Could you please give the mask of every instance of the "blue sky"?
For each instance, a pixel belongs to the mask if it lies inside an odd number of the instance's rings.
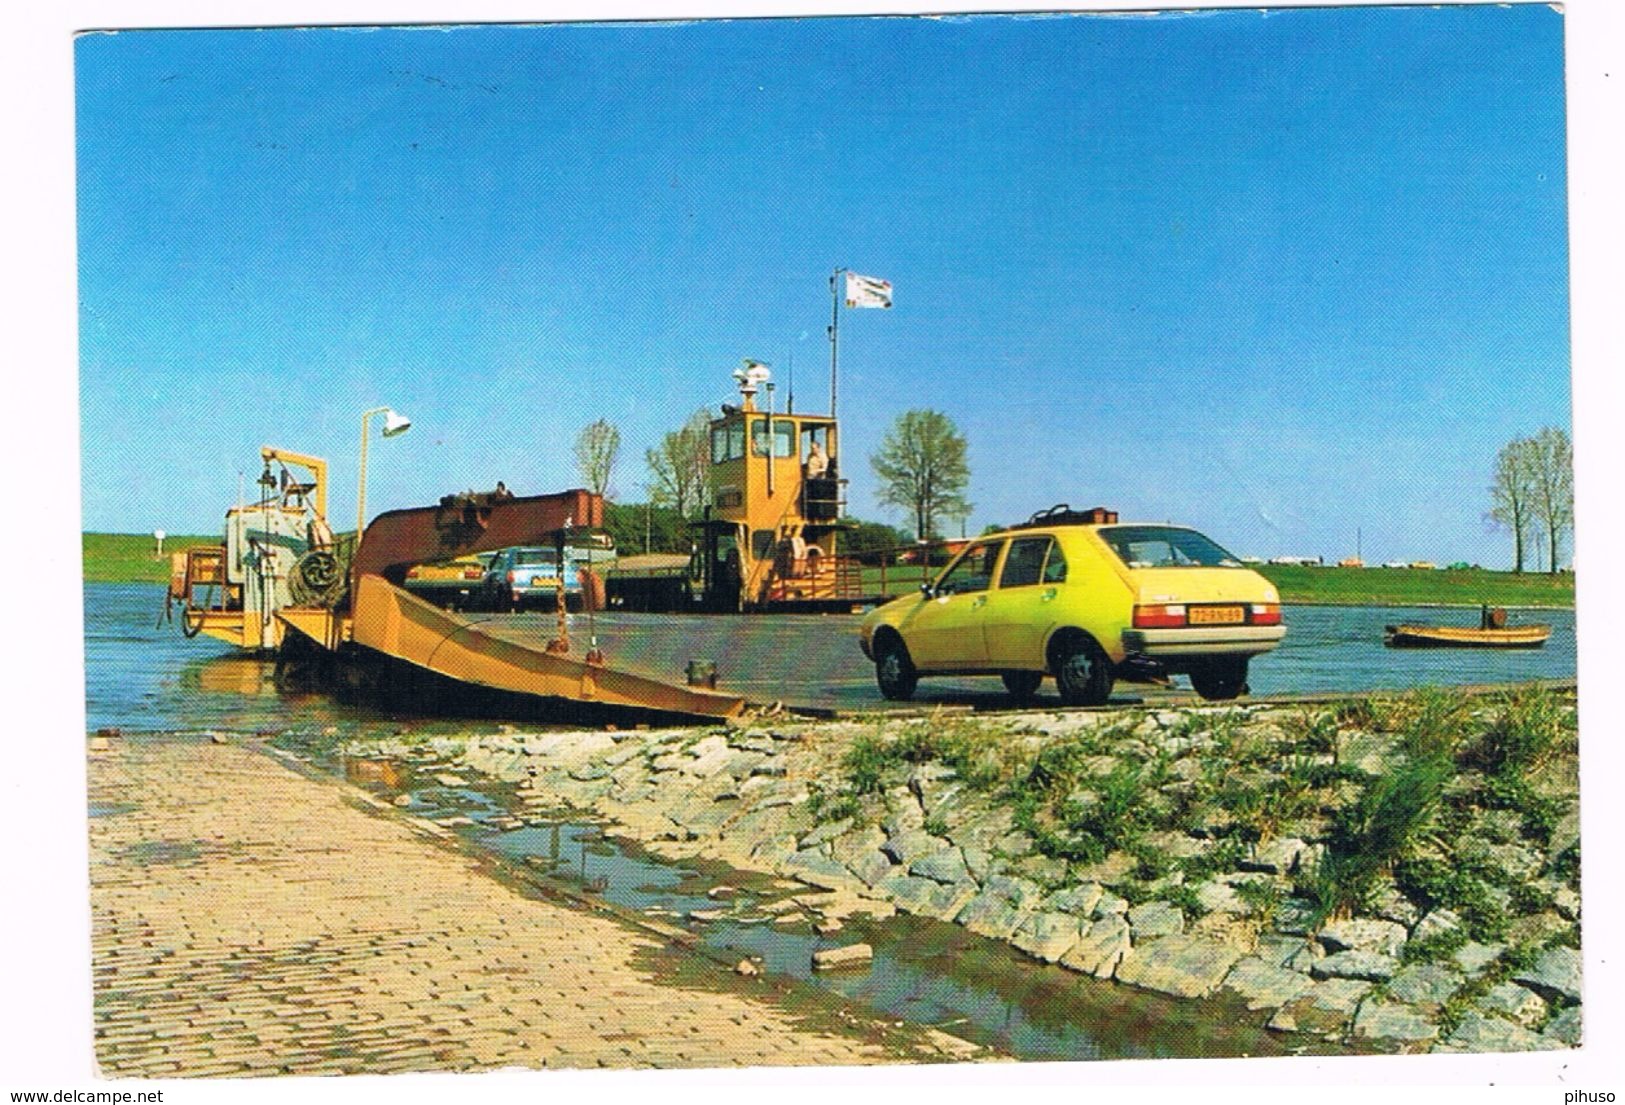
[[[843,265],[893,281],[896,308],[842,314],[841,405],[853,513],[882,518],[865,458],[900,411],[930,405],[950,414],[970,437],[972,532],[1063,500],[1195,524],[1240,553],[1350,555],[1359,526],[1366,557],[1509,562],[1510,540],[1484,525],[1493,455],[1511,437],[1570,422],[1561,18],[1546,5],[1114,17],[782,20],[636,25],[122,33],[79,38],[77,68],[84,526],[96,530],[212,532],[264,441],[334,461],[333,517],[350,524],[360,410],[389,402],[413,417],[412,433],[373,448],[368,502],[375,512],[502,480],[526,494],[574,486],[574,433],[597,416],[621,427],[620,497],[642,498],[642,450],[698,406],[731,399],[727,373],[745,356],[774,361],[782,393],[793,357],[798,410],[827,406],[829,271]]]

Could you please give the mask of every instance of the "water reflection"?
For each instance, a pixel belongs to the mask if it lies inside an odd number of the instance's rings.
[[[891,1017],[946,1027],[957,1035],[1032,1060],[1282,1054],[1285,1046],[1260,1027],[1260,1018],[1218,1000],[1198,1004],[1137,991],[1034,962],[1000,942],[984,939],[954,925],[900,915],[880,923],[851,917],[837,936],[816,936],[808,921],[770,923],[762,906],[787,894],[760,875],[717,868],[704,875],[649,855],[631,843],[606,839],[601,828],[561,811],[554,821],[503,830],[505,804],[478,790],[427,784],[411,791],[414,811],[431,818],[468,817],[465,834],[473,844],[598,894],[616,905],[686,922],[704,946],[728,962],[747,956],[759,959],[765,971],[813,985]],[[866,968],[814,973],[810,960],[815,951],[860,941],[872,944],[875,956]],[[720,879],[735,890],[715,901],[706,891]]]
[[[230,655],[210,658],[188,668],[187,673],[192,688],[203,694],[228,694],[249,697],[279,697],[275,681],[275,663],[250,657]]]

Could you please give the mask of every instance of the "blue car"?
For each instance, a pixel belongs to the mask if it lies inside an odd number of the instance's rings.
[[[519,612],[530,608],[554,609],[558,597],[559,557],[556,549],[540,547],[514,547],[499,551],[493,558],[484,575],[477,602],[480,608],[497,612]],[[564,574],[564,597],[569,609],[579,608],[582,590],[576,562],[567,558]]]

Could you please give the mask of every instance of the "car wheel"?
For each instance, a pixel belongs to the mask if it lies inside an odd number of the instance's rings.
[[[1021,671],[1007,671],[1000,674],[1008,694],[1019,703],[1032,700],[1043,678],[1043,672]]]
[[[1211,661],[1193,669],[1190,674],[1192,685],[1204,700],[1232,700],[1247,690],[1248,659],[1244,658],[1228,658]]]
[[[1109,698],[1114,679],[1110,660],[1093,639],[1086,636],[1079,636],[1065,643],[1060,648],[1055,662],[1054,675],[1063,703],[1069,705],[1096,706],[1105,704]]]
[[[877,684],[883,696],[889,700],[909,700],[917,687],[918,676],[904,643],[898,637],[886,636],[875,644],[875,664]]]

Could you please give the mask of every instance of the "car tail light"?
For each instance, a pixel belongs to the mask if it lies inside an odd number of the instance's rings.
[[[483,573],[479,568],[465,568],[463,575],[464,580],[477,580],[481,578]]]
[[[507,580],[510,584],[515,582],[517,578],[517,573],[513,571],[508,571],[506,575]]]
[[[1162,628],[1183,627],[1187,625],[1187,612],[1185,604],[1153,604],[1149,605],[1135,605],[1133,612],[1133,626],[1137,628]]]
[[[1254,603],[1249,607],[1251,625],[1280,625],[1282,621],[1281,609],[1278,603]]]
[[[420,567],[413,567],[408,570],[405,578],[410,579],[414,579],[419,578],[420,572]]]

